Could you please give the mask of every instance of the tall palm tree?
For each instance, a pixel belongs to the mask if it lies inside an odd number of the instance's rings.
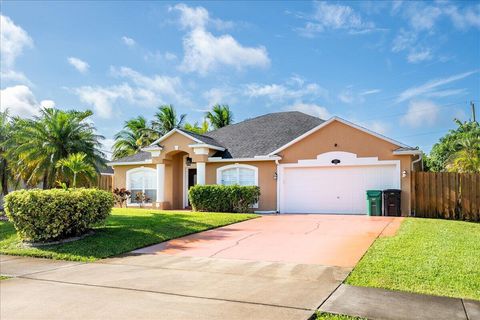
[[[206,117],[210,122],[214,129],[218,129],[229,125],[233,123],[233,114],[228,105],[221,105],[217,104],[212,107],[212,111],[210,111],[206,113]]]
[[[477,132],[471,131],[473,132],[464,133],[461,137],[457,142],[457,151],[451,155],[449,159],[446,167],[448,171],[452,172],[469,173],[480,173],[480,136]]]
[[[160,137],[167,133],[175,128],[181,128],[186,118],[186,114],[181,114],[178,118],[175,108],[171,105],[162,105],[158,107],[159,111],[155,114],[155,118],[152,122],[152,130]]]
[[[74,188],[76,187],[77,177],[80,174],[84,176],[88,180],[93,180],[97,175],[97,173],[92,165],[85,160],[87,156],[85,153],[78,152],[80,153],[76,153],[70,154],[67,158],[61,159],[57,162],[56,167],[63,169],[67,169],[71,172],[73,176],[72,187]]]
[[[126,121],[124,125],[123,129],[114,136],[115,141],[113,147],[113,158],[116,159],[130,155],[134,154],[140,151],[142,147],[148,146],[150,144],[155,140],[155,136],[148,125],[147,120],[141,116]]]
[[[95,134],[96,128],[86,119],[92,115],[92,111],[67,111],[52,108],[41,110],[41,114],[31,119],[18,119],[12,138],[17,147],[8,151],[8,156],[15,161],[14,166],[21,175],[27,184],[34,185],[42,181],[44,189],[53,187],[56,180],[62,176],[61,168],[57,167],[57,162],[67,157],[71,154],[81,152],[85,154],[85,161],[93,166],[97,172],[100,167],[105,165],[104,155],[100,150],[102,144],[98,141],[104,137]]]

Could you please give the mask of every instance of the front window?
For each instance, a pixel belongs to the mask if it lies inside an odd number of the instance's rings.
[[[156,177],[155,170],[151,169],[142,169],[133,171],[128,174],[128,189],[131,193],[130,203],[141,203],[141,197],[137,197],[137,194],[144,195],[147,203],[151,203],[156,202]]]
[[[238,166],[227,166],[224,168],[219,168],[220,172],[219,173],[219,184],[226,185],[254,186],[258,184],[257,179],[257,171],[255,167],[249,166],[242,166],[236,165]]]

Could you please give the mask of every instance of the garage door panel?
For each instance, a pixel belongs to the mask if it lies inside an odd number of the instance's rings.
[[[280,204],[282,212],[301,213],[331,213],[354,214],[365,214],[367,210],[366,206],[365,193],[367,189],[384,189],[397,187],[397,177],[398,173],[394,165],[384,165],[382,166],[330,167],[298,167],[284,168],[281,186],[281,199]]]

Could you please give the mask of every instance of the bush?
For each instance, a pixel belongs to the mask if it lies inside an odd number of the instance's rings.
[[[243,213],[250,212],[251,207],[258,202],[260,194],[260,189],[256,186],[243,186],[235,185],[231,186],[215,185],[196,185],[189,189],[189,196],[190,202],[194,211],[223,212],[241,212]]]
[[[60,189],[42,190],[38,189],[14,191],[5,197],[5,209],[7,216],[13,223],[19,235],[23,240],[27,240],[35,242],[46,241],[53,241],[84,234],[94,226],[103,223],[110,213],[114,203],[114,199],[112,193],[103,190],[78,188],[66,190]]]

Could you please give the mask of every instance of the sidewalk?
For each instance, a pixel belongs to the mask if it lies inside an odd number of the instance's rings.
[[[318,310],[326,312],[361,317],[374,320],[465,320],[480,320],[480,301],[476,301],[445,297],[417,294],[373,288],[351,286],[342,284],[321,306]]]

